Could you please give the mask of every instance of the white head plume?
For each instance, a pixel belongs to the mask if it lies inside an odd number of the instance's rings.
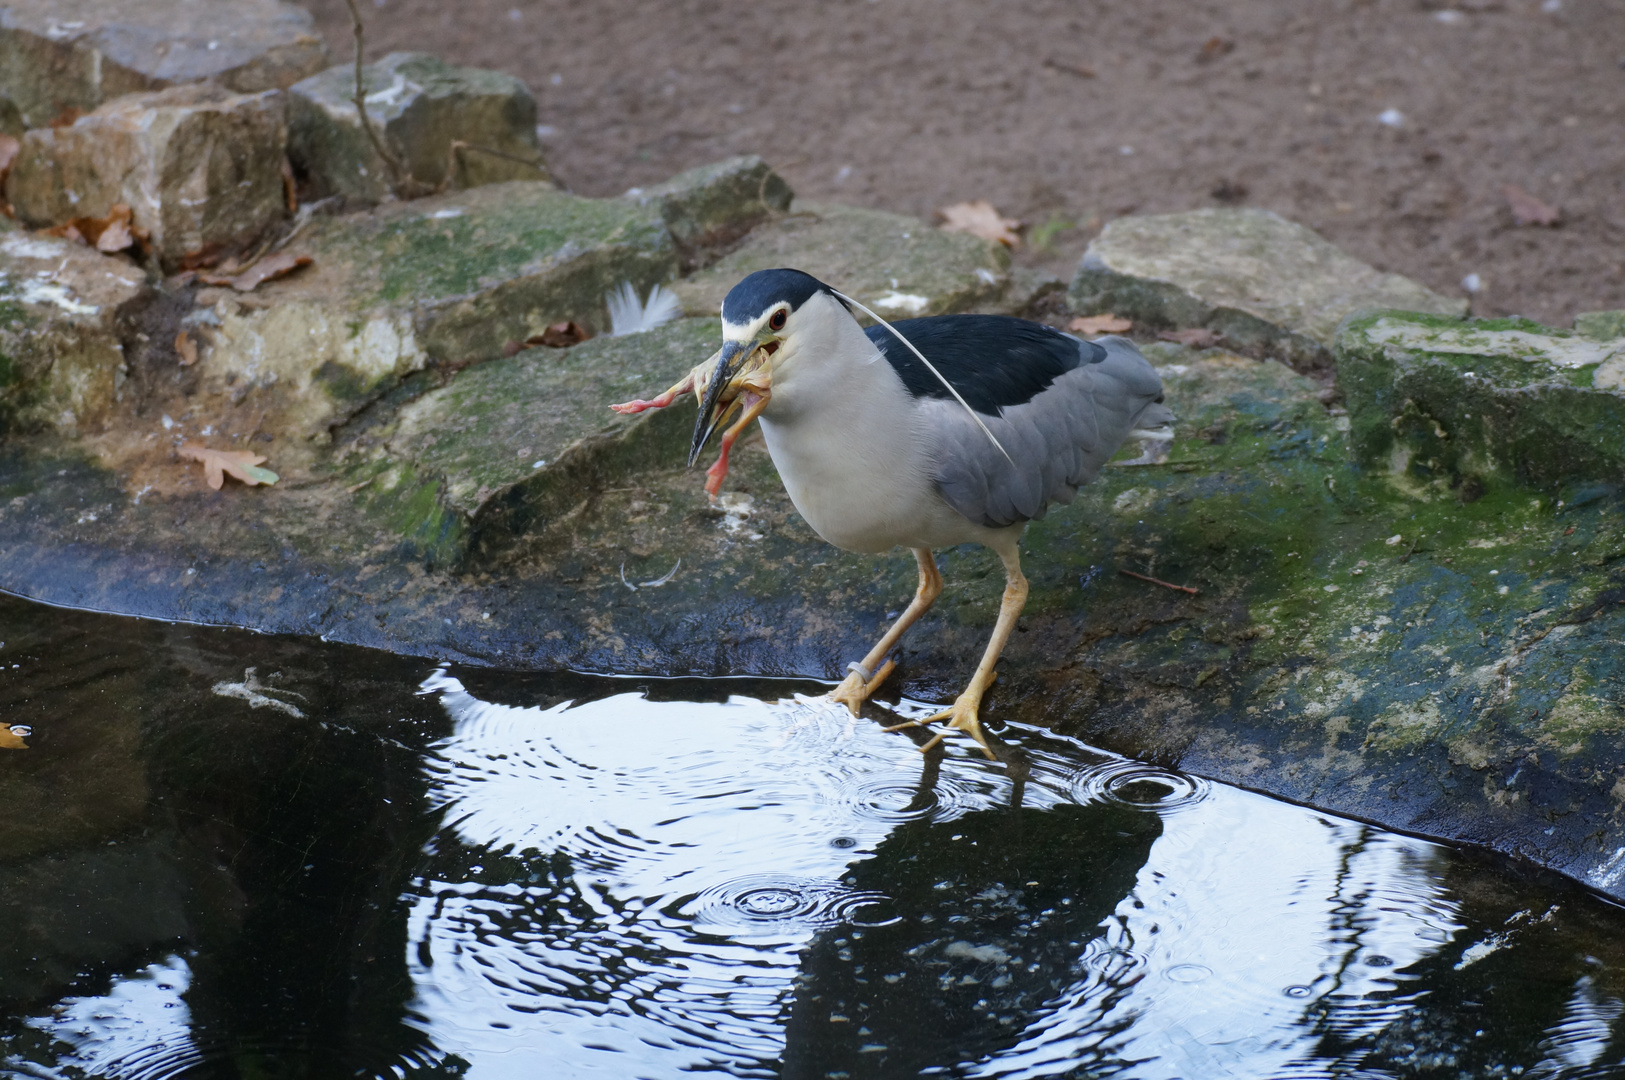
[[[608,293],[605,298],[610,317],[612,337],[653,330],[675,319],[681,313],[681,304],[675,293],[658,283],[652,287],[645,301],[641,301],[632,283],[625,280],[619,288]]]

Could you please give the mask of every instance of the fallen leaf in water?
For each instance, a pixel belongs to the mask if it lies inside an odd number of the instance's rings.
[[[1108,313],[1091,316],[1081,316],[1073,318],[1067,326],[1070,331],[1087,335],[1092,335],[1127,332],[1132,329],[1133,324],[1131,320]]]
[[[125,250],[131,247],[139,236],[144,236],[145,232],[132,225],[132,211],[128,204],[118,203],[113,205],[106,217],[80,217],[42,231],[46,235],[78,240],[109,254]]]
[[[28,734],[28,729],[19,725],[15,727],[0,727],[0,749],[24,749],[28,748],[23,736]]]
[[[1019,246],[1021,240],[1015,231],[1021,227],[1020,219],[1008,218],[1001,215],[992,204],[983,199],[943,207],[936,212],[942,219],[941,230],[949,232],[963,232],[1013,247]]]
[[[187,331],[183,329],[177,333],[174,344],[179,357],[179,361],[182,366],[190,366],[196,363],[198,357],[197,348],[188,335]]]
[[[1190,328],[1182,330],[1158,332],[1157,338],[1196,348],[1206,348],[1214,346],[1224,338],[1223,333],[1207,328]]]
[[[197,461],[204,465],[208,485],[215,490],[220,490],[223,485],[224,474],[229,474],[249,486],[276,483],[279,478],[277,474],[267,469],[256,467],[266,460],[264,456],[247,451],[232,451],[207,448],[195,443],[188,442],[177,449],[182,458]]]
[[[1531,225],[1549,227],[1559,225],[1562,212],[1517,185],[1507,184],[1502,186],[1502,192],[1507,201],[1517,225]]]

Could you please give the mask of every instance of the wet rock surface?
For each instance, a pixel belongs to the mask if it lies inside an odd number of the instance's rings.
[[[521,81],[499,72],[457,67],[423,53],[394,53],[363,69],[362,79],[369,120],[413,181],[429,189],[458,189],[511,180],[549,180],[536,133],[536,100]],[[362,126],[354,101],[355,75],[352,64],[335,66],[294,85],[289,92],[289,157],[313,200],[339,195],[352,207],[376,204],[392,194],[393,177]]]
[[[1229,347],[1274,356],[1301,370],[1330,369],[1332,340],[1339,323],[1359,310],[1391,308],[1461,317],[1467,313],[1467,302],[1438,295],[1399,275],[1384,274],[1340,251],[1309,229],[1261,209],[1206,209],[1182,213],[1121,218],[1110,223],[1088,247],[1067,295],[1073,309],[1083,314],[1114,313],[1157,328],[1208,328],[1223,334]]]
[[[250,293],[121,279],[148,314],[110,330],[141,391],[87,437],[74,425],[0,443],[0,588],[50,603],[336,639],[393,651],[512,667],[658,675],[835,677],[877,637],[915,587],[908,557],[851,555],[822,544],[791,507],[758,436],[739,444],[725,495],[713,505],[683,462],[693,417],[687,406],[623,419],[604,406],[664,388],[717,348],[716,303],[738,277],[762,266],[798,265],[895,316],[1015,303],[1002,248],[907,219],[844,207],[779,207],[776,179],[751,162],[732,162],[643,198],[581,199],[541,182],[497,184],[304,223],[283,249],[313,262]],[[1619,413],[1612,342],[1526,324],[1486,324],[1388,312],[1351,319],[1335,344],[1336,392],[1276,361],[1148,342],[1181,423],[1166,454],[1127,449],[1077,500],[1030,527],[1024,549],[1032,596],[983,715],[1043,724],[1094,743],[1406,829],[1520,854],[1625,896],[1619,638],[1625,623],[1625,514],[1617,484]],[[947,701],[969,677],[995,616],[1003,576],[992,553],[972,547],[939,553],[948,591],[905,640],[891,692]],[[694,251],[702,267],[672,283],[693,317],[639,335],[607,336],[606,291],[669,282]],[[185,438],[262,452],[285,478],[274,487],[212,490],[173,451]],[[1251,319],[1332,355],[1296,292]],[[550,325],[570,320],[592,336],[571,348],[524,347]],[[183,329],[197,359],[146,356],[140,336],[161,341]],[[1196,589],[1194,595],[1118,573],[1125,570]]]
[[[178,0],[12,0],[0,13],[0,84],[28,127],[43,127],[72,109],[89,112],[118,95],[210,80],[236,92],[249,93],[284,88],[327,65],[327,50],[306,10],[280,0],[232,0],[231,4]]]

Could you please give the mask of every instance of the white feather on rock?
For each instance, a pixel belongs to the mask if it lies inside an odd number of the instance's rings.
[[[641,301],[632,283],[628,281],[609,293],[605,297],[611,321],[611,336],[621,336],[653,330],[675,319],[681,312],[680,301],[675,293],[659,284],[653,285],[646,299]]]

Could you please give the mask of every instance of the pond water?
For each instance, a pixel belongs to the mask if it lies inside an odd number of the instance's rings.
[[[1564,881],[1113,755],[1039,730],[1005,729],[1006,757],[989,763],[960,739],[933,755],[819,700],[818,684],[670,681],[502,674],[301,641],[58,611],[0,601],[0,765],[0,1074],[23,1077],[914,1077],[1625,1077],[1625,913]]]

